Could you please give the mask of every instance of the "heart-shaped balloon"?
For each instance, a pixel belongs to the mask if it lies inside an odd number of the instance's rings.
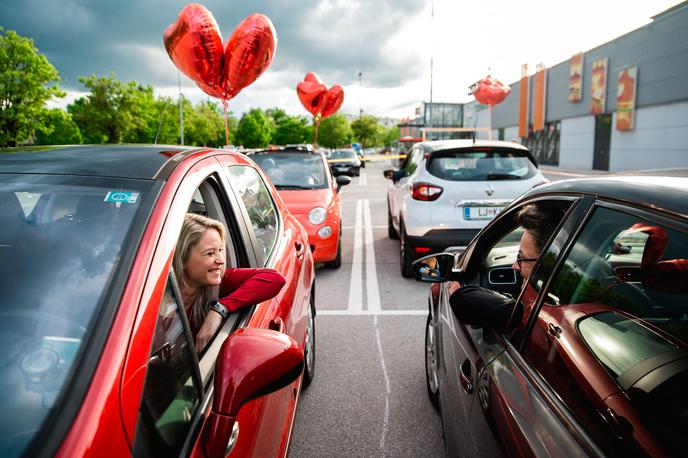
[[[175,22],[170,25],[164,30],[163,37],[165,47],[172,61],[184,74],[197,83],[208,94],[215,97],[221,97],[223,92],[222,85],[222,70],[224,55],[224,49],[220,32],[216,21],[211,13],[203,6],[199,4],[189,4],[183,8]]]
[[[504,85],[504,84],[488,75],[487,77],[477,82],[473,94],[476,99],[482,104],[493,106],[502,102],[509,94],[511,90],[509,87]]]
[[[201,4],[189,4],[182,9],[177,20],[165,29],[163,36],[165,46],[171,59],[182,72],[198,84],[203,91],[212,96],[227,100],[235,96],[245,87],[252,83],[265,71],[272,61],[276,49],[277,39],[271,20],[262,14],[255,14],[244,19],[234,31],[226,46],[222,46],[222,38],[217,24],[211,13]]]
[[[339,85],[335,85],[330,88],[327,92],[325,99],[320,109],[321,118],[325,118],[330,116],[338,111],[342,104],[344,99],[344,93],[343,88]]]
[[[303,80],[297,84],[297,93],[300,100],[305,109],[311,113],[315,117],[317,117],[321,106],[327,93],[327,87],[323,84],[318,75],[310,71]]]

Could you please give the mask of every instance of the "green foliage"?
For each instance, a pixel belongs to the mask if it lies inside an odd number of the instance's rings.
[[[244,114],[239,122],[236,136],[235,143],[243,146],[247,148],[260,148],[268,146],[272,135],[272,121],[268,115],[260,109],[253,109]]]
[[[341,114],[335,114],[321,121],[318,134],[318,145],[329,148],[335,148],[343,146],[350,143],[353,135],[351,126],[347,118]]]
[[[313,140],[313,133],[309,126],[308,120],[303,117],[297,116],[289,116],[282,109],[267,110],[274,123],[275,127],[272,135],[271,144],[280,145],[307,143]]]
[[[375,145],[377,143],[380,136],[380,126],[374,116],[368,115],[364,115],[355,120],[351,124],[351,128],[354,134],[354,137],[356,141],[360,142],[363,148]]]
[[[35,144],[39,145],[52,145],[81,144],[83,140],[80,130],[74,122],[70,114],[62,109],[57,108],[53,109],[43,110],[42,117],[41,127],[36,130]]]
[[[87,96],[79,99],[67,107],[87,143],[153,142],[157,126],[157,108],[152,87],[139,85],[135,81],[123,82],[116,79],[113,72],[108,78],[92,76],[78,79],[92,92]]]
[[[37,128],[42,128],[42,114],[46,102],[53,97],[64,97],[64,92],[58,87],[59,77],[58,72],[38,50],[34,45],[32,40],[18,35],[13,30],[6,31],[0,27],[0,146],[15,146],[31,140]]]
[[[190,145],[207,146],[219,146],[225,144],[225,136],[224,113],[217,104],[210,101],[206,101],[197,105],[190,113],[188,117],[185,115],[184,121],[185,125],[185,143]],[[234,138],[234,132],[229,138],[230,144]],[[236,129],[236,118],[234,118],[235,122],[233,124],[235,133]]]
[[[381,146],[392,146],[400,137],[400,130],[398,126],[393,127],[388,129],[383,129],[383,133],[382,137]]]

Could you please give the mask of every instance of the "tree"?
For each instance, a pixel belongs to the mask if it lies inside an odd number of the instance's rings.
[[[307,143],[312,141],[312,134],[309,127],[309,123],[305,118],[297,116],[289,116],[287,115],[278,119],[279,121],[275,120],[275,129],[272,136],[271,142],[272,144],[281,145]]]
[[[321,121],[318,134],[318,142],[320,146],[331,148],[336,148],[347,144],[351,142],[352,135],[352,130],[348,120],[343,114],[335,114]]]
[[[217,104],[211,101],[207,100],[194,107],[189,117],[184,119],[185,135],[185,141],[188,145],[205,146],[215,146],[224,145],[226,141],[225,134],[224,113],[220,111]],[[234,138],[234,134],[232,131],[228,141],[232,142]],[[237,123],[233,123],[235,127]]]
[[[52,145],[79,144],[83,142],[83,138],[79,129],[73,120],[70,114],[62,109],[56,108],[54,109],[44,110],[42,117],[41,127],[36,130],[35,137],[35,144],[40,145]]]
[[[351,124],[351,128],[354,134],[354,138],[361,143],[362,147],[365,148],[374,145],[379,136],[379,125],[376,117],[369,115],[364,115],[355,120]]]
[[[87,143],[153,142],[157,128],[159,116],[159,107],[154,97],[152,87],[148,85],[142,86],[134,81],[124,82],[117,80],[113,72],[109,77],[80,77],[79,81],[92,91],[89,95],[76,100],[68,109]]]
[[[248,148],[258,148],[265,147],[269,144],[272,134],[272,124],[270,119],[261,109],[253,109],[244,114],[239,122],[235,142]]]
[[[384,133],[382,137],[382,142],[383,146],[392,146],[400,137],[400,130],[398,126],[395,126],[388,129],[385,129]]]
[[[53,97],[64,97],[64,92],[58,87],[59,77],[58,72],[38,50],[34,45],[32,40],[18,35],[12,30],[5,31],[0,26],[0,146],[13,146],[30,141],[36,129],[41,127],[42,114],[46,102]]]

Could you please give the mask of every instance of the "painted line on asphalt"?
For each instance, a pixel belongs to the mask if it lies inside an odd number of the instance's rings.
[[[380,310],[374,313],[367,310],[361,310],[354,312],[353,311],[338,309],[340,310],[317,310],[317,316],[332,316],[425,316],[428,314],[428,310],[392,310],[388,309],[384,310]]]
[[[362,285],[362,224],[363,202],[359,200],[356,206],[355,228],[354,239],[354,248],[352,264],[348,306],[348,311],[355,313],[362,311],[362,300],[363,296]]]
[[[373,232],[371,222],[372,220],[369,201],[366,198],[363,202],[365,253],[366,284],[367,300],[367,309],[374,313],[381,310],[381,301],[376,266],[376,260],[374,246]]]
[[[383,375],[385,382],[385,406],[383,418],[383,425],[380,440],[380,445],[379,447],[383,452],[384,457],[384,449],[386,436],[389,425],[389,398],[391,393],[390,382],[382,349],[380,334],[378,324],[378,315],[375,315],[374,322],[376,338]]]

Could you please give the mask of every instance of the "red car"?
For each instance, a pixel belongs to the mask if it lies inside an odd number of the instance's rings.
[[[335,179],[329,171],[327,162],[323,155],[312,151],[309,147],[299,146],[272,150],[253,152],[251,157],[270,178],[290,211],[301,223],[308,233],[309,243],[316,263],[325,263],[325,267],[336,268],[341,267],[341,199],[339,195],[339,187],[351,183],[351,177],[339,176]]]
[[[314,264],[306,232],[286,208],[265,175],[245,156],[227,151],[151,146],[118,145],[19,149],[0,153],[0,290],[2,294],[0,340],[5,355],[0,370],[0,404],[4,412],[0,434],[0,456],[225,456],[286,456],[300,391],[314,376]],[[287,282],[277,297],[230,314],[206,348],[198,354],[192,336],[171,265],[183,218],[188,211],[222,220],[228,229],[227,264],[233,267],[271,267],[282,273]]]
[[[688,443],[688,199],[688,170],[640,172],[556,182],[530,190],[506,208],[458,255],[444,253],[419,260],[413,267],[417,280],[434,283],[430,289],[425,343],[427,388],[431,402],[440,409],[448,456],[685,456]],[[513,266],[517,258],[523,228],[518,228],[513,215],[526,205],[534,203],[564,215],[525,283]],[[515,300],[498,310],[461,293],[450,302],[446,280],[511,294]]]

